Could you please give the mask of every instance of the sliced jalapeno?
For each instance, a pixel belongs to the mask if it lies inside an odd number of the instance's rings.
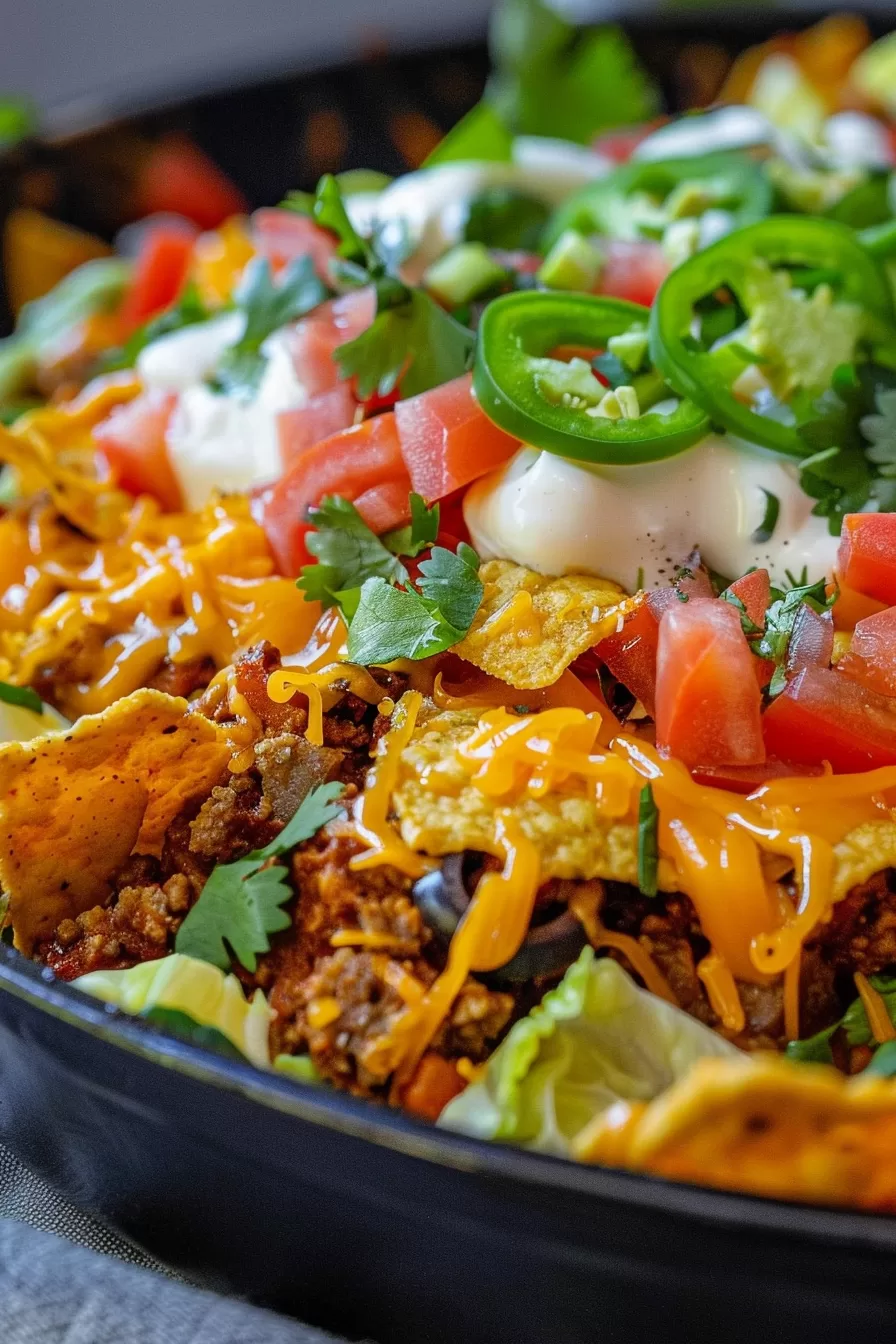
[[[504,295],[487,305],[480,324],[474,373],[474,388],[482,409],[497,425],[529,445],[573,459],[597,463],[623,465],[651,462],[676,455],[706,435],[711,427],[705,413],[689,400],[682,400],[667,414],[656,412],[611,418],[597,409],[605,390],[584,365],[579,368],[588,386],[584,390],[567,376],[570,366],[547,358],[562,347],[602,352],[610,339],[648,321],[649,309],[623,300],[585,294],[530,291]],[[637,400],[639,406],[654,404],[669,393],[663,380],[650,370],[631,379],[632,390],[618,397],[624,411]]]

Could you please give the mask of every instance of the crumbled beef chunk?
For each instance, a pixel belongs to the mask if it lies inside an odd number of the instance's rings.
[[[515,1000],[513,995],[492,990],[470,977],[466,982],[454,1003],[451,1013],[433,1043],[435,1048],[449,1057],[465,1056],[476,1062],[485,1061],[514,1014]]]
[[[282,824],[274,817],[271,803],[264,796],[256,779],[251,775],[234,775],[228,784],[214,788],[190,824],[190,850],[201,857],[219,863],[227,863],[269,843],[282,830]]]
[[[40,949],[39,955],[60,979],[70,980],[94,970],[120,969],[161,957],[172,949],[173,937],[190,905],[192,894],[189,882],[181,875],[174,875],[161,885],[156,882],[140,886],[125,886],[120,890],[116,903],[107,908],[97,906],[72,920],[64,920],[57,929],[53,941]]]
[[[201,657],[176,663],[166,656],[155,675],[146,683],[150,688],[157,689],[171,695],[186,698],[198,690],[204,689],[215,675],[216,668],[214,660],[209,657]]]
[[[279,650],[266,640],[238,656],[235,663],[235,680],[237,689],[245,698],[251,709],[261,722],[266,734],[281,733],[303,734],[307,726],[307,698],[298,693],[286,704],[279,704],[270,699],[267,693],[267,683],[270,673],[280,667],[281,661]]]
[[[344,755],[341,751],[312,745],[305,737],[290,734],[284,734],[265,739],[256,745],[255,762],[260,778],[265,799],[269,802],[272,816],[285,823],[292,817],[309,792],[324,783],[339,777]]]
[[[817,934],[817,942],[827,960],[835,967],[852,975],[856,970],[870,976],[896,961],[896,872],[888,870],[853,888],[843,900],[834,905],[830,921],[820,927]]]
[[[198,855],[191,847],[192,834],[191,827],[191,820],[197,809],[193,806],[180,813],[167,829],[163,844],[161,859],[162,872],[166,875],[181,874],[187,877],[195,897],[198,897],[213,866],[213,861]]]

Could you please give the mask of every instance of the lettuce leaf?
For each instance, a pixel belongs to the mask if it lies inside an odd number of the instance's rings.
[[[210,1028],[219,1033],[244,1056],[260,1068],[271,1068],[268,1038],[271,1011],[261,990],[257,990],[249,1002],[245,998],[239,980],[207,962],[182,954],[174,953],[160,959],[142,963],[128,969],[91,972],[74,980],[75,987],[132,1014],[148,1017],[162,1025],[173,1026],[173,1020],[163,1019],[157,1010],[168,1010],[169,1014],[180,1014],[200,1027]]]
[[[487,1064],[484,1076],[445,1106],[438,1125],[480,1138],[510,1141],[541,1152],[568,1157],[573,1138],[599,1113],[618,1100],[651,1100],[680,1078],[699,1057],[739,1055],[737,1048],[676,1007],[637,987],[631,977],[611,958],[596,959],[592,948],[586,947],[561,981],[527,1017],[517,1022]]]

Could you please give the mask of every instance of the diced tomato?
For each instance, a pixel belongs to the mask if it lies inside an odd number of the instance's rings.
[[[659,627],[657,618],[645,603],[638,608],[624,623],[622,630],[604,639],[596,646],[595,653],[616,679],[640,701],[649,715],[653,716],[655,707],[656,667]]]
[[[835,591],[837,595],[832,610],[835,630],[852,632],[860,621],[887,608],[887,604],[857,592],[838,578],[837,582],[829,584],[827,590],[829,596]]]
[[[312,445],[352,425],[357,407],[350,390],[344,382],[331,390],[311,397],[305,406],[281,412],[277,418],[277,426],[281,461],[284,469],[288,468],[298,455]]]
[[[786,670],[788,677],[795,676],[807,666],[829,667],[833,650],[834,633],[833,620],[830,612],[819,613],[804,602],[797,612],[787,650]]]
[[[896,763],[896,701],[859,684],[836,669],[806,667],[770,704],[762,719],[767,751],[783,759],[808,764],[818,764],[828,761],[835,772],[856,772]]]
[[[592,143],[593,152],[603,155],[618,164],[626,163],[631,157],[634,151],[650,134],[668,121],[669,117],[661,116],[645,123],[621,128],[599,135]]]
[[[368,526],[379,535],[409,521],[410,515],[409,507],[410,481],[406,474],[391,480],[385,481],[366,490],[354,500],[355,506]]]
[[[890,605],[896,605],[896,513],[848,514],[843,521],[837,568],[847,586],[864,595]]]
[[[837,664],[837,670],[884,695],[896,696],[896,607],[890,607],[862,620],[856,625],[850,650]]]
[[[469,543],[471,539],[465,520],[463,510],[463,500],[465,492],[463,489],[439,501],[440,517],[439,544],[445,544],[442,538],[450,535],[457,542],[463,541]]]
[[[473,394],[471,374],[465,374],[453,381],[397,403],[395,413],[402,453],[415,490],[430,504],[504,464],[519,449],[519,442],[492,423],[481,409]]]
[[[132,277],[122,303],[120,318],[123,330],[128,333],[174,303],[186,282],[191,264],[196,232],[187,225],[167,224],[159,223],[147,228],[140,251],[135,261]]]
[[[799,765],[768,757],[765,762],[751,766],[733,766],[695,767],[691,773],[696,782],[744,794],[752,793],[756,789],[777,779],[822,775],[823,767],[819,765]]]
[[[662,618],[663,613],[671,607],[683,605],[687,601],[693,598],[714,598],[715,594],[707,571],[701,566],[688,569],[672,584],[650,590],[647,596],[646,603],[658,622]]]
[[[209,156],[187,137],[181,134],[173,134],[164,137],[153,146],[141,167],[136,188],[135,217],[157,213],[175,213],[191,220],[202,229],[213,229],[230,216],[246,213],[247,205],[244,196]]]
[[[767,569],[756,569],[734,581],[727,591],[737,597],[743,604],[746,616],[755,625],[764,629],[767,610],[770,603],[770,578]]]
[[[421,1059],[410,1081],[401,1094],[401,1105],[405,1111],[435,1122],[446,1105],[466,1087],[466,1083],[452,1062],[429,1050]]]
[[[263,525],[272,551],[282,573],[292,577],[311,559],[305,547],[308,509],[318,504],[325,495],[336,494],[364,505],[365,521],[376,530],[387,530],[405,521],[410,481],[402,458],[394,414],[386,413],[323,440],[303,451],[276,485],[259,496]],[[391,500],[396,507],[403,490],[404,508],[400,516],[388,515],[382,506],[386,486],[392,487]]]
[[[175,511],[181,507],[182,498],[179,484],[168,455],[166,433],[177,399],[176,393],[153,389],[114,409],[108,417],[93,429],[93,438],[117,482],[122,488],[135,495],[143,493],[154,496],[166,510]]]
[[[669,607],[660,622],[657,658],[656,717],[657,745],[690,766],[753,765],[765,760],[760,710],[761,698],[750,651],[735,607],[719,600],[695,598]]]
[[[605,261],[597,286],[597,293],[627,300],[647,306],[651,305],[670,268],[661,245],[652,241],[628,241],[601,238],[600,247],[605,256]]]
[[[269,261],[272,268],[277,271],[292,261],[307,255],[311,256],[315,270],[322,280],[330,281],[329,264],[336,257],[338,245],[335,237],[308,217],[287,209],[274,207],[255,210],[251,220],[252,237],[258,253]]]
[[[376,298],[372,288],[364,288],[323,304],[295,327],[289,338],[289,345],[297,376],[311,396],[332,390],[342,382],[333,352],[341,345],[353,340],[369,327],[374,320],[376,309]]]

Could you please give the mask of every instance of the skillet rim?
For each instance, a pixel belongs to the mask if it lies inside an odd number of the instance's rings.
[[[7,995],[79,1031],[206,1085],[239,1094],[249,1101],[349,1137],[361,1139],[404,1156],[474,1175],[560,1190],[698,1222],[787,1237],[828,1250],[836,1247],[896,1252],[896,1216],[814,1206],[664,1180],[656,1176],[588,1165],[453,1133],[350,1095],[258,1069],[250,1063],[225,1057],[173,1035],[158,1026],[91,997],[6,945],[0,945],[0,1018],[7,1019]]]

